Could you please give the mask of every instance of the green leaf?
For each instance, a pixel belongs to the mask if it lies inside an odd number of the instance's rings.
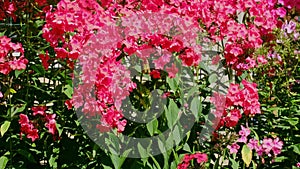
[[[147,150],[146,152],[146,148],[145,150],[139,142],[138,144],[137,147],[138,145],[138,150],[142,158],[149,156],[148,155]]]
[[[208,79],[208,80],[210,84],[215,83],[218,79],[218,78],[217,74],[214,73],[210,75]]]
[[[102,164],[103,168],[106,169],[112,169],[112,167],[108,166]]]
[[[191,152],[190,146],[186,143],[185,143],[183,147],[183,151],[184,150],[188,152]]]
[[[2,136],[6,133],[10,126],[11,122],[9,121],[5,121],[1,126],[1,136],[4,137]]]
[[[29,162],[33,163],[37,163],[36,160],[35,160],[33,155],[29,152],[25,150],[19,149],[16,151],[21,155],[25,157]]]
[[[56,123],[56,127],[58,132],[58,135],[61,136],[63,129],[60,124]]]
[[[5,156],[1,156],[0,159],[0,169],[5,169],[8,161],[8,158]]]
[[[205,63],[201,62],[200,61],[200,66],[203,70],[207,71],[208,75],[209,74],[211,70],[209,69]]]
[[[192,112],[196,119],[197,120],[199,119],[199,115],[202,111],[202,105],[200,101],[196,96],[195,99],[194,97],[191,103],[191,107],[190,108]]]
[[[175,78],[170,79],[172,78],[167,78],[167,82],[169,85],[171,89],[171,90],[176,91],[178,87],[178,83],[177,83]]]
[[[293,151],[298,154],[300,155],[300,144],[297,144],[290,146],[293,147]]]
[[[159,164],[155,158],[151,155],[150,157],[151,157],[154,163],[157,168],[157,169],[161,169],[160,165]]]
[[[158,127],[158,123],[157,119],[155,119],[146,124],[147,129],[150,135],[153,136],[154,133],[156,133]]]
[[[115,154],[111,154],[110,156],[113,163],[115,169],[121,169],[122,166],[126,158],[126,157],[128,154],[130,150],[127,150],[123,153],[125,154],[124,158],[123,156],[120,156]]]
[[[12,87],[11,89],[10,87],[9,92],[13,94],[17,93]]]
[[[286,159],[288,159],[288,157],[280,156],[282,157],[277,157],[275,158],[275,162],[282,162]]]
[[[45,73],[45,72],[44,68],[40,65],[31,65],[31,68],[40,75],[44,75]]]
[[[27,105],[28,104],[23,104],[22,106],[17,108],[16,108],[14,111],[12,107],[11,113],[12,111],[11,116],[12,117],[17,113],[23,112],[25,109]]]
[[[171,99],[168,107],[168,111],[165,111],[167,120],[168,122],[168,127],[171,128],[172,128],[172,127],[175,123],[177,119],[179,111],[179,108],[178,108],[176,103],[172,100]]]
[[[21,74],[26,70],[24,69],[22,70],[15,70],[15,77],[18,78],[20,74]]]
[[[239,169],[239,163],[232,158],[229,157],[229,159],[231,163],[232,169]]]
[[[0,32],[0,36],[5,36],[5,33],[6,31],[2,32]]]
[[[253,161],[252,160],[253,168],[254,169],[258,168],[257,167],[257,164]]]
[[[295,118],[297,117],[293,118],[289,118],[288,121],[290,125],[295,126],[299,123],[299,118]]]
[[[244,145],[242,149],[242,153],[241,151],[242,155],[242,158],[247,167],[249,167],[250,164],[252,160],[252,150],[246,145]]]
[[[174,130],[172,132],[173,138],[177,146],[181,141],[181,133],[179,128],[177,124],[174,128]]]
[[[58,156],[54,157],[53,156],[52,154],[49,160],[50,167],[55,168],[57,168],[57,164],[56,159],[57,161]]]
[[[194,86],[188,91],[187,98],[191,98],[190,97],[195,95],[196,93],[197,95],[198,90],[198,86]]]
[[[67,97],[70,98],[71,100],[73,92],[73,88],[69,85],[66,85],[64,88],[63,93],[67,95],[65,96],[69,96]]]

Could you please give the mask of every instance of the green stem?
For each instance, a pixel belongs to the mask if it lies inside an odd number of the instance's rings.
[[[8,96],[9,102],[9,110],[8,108],[9,119],[10,123],[12,121],[12,117],[11,113],[13,112],[11,112],[12,106],[12,102],[10,89],[11,89],[13,77],[10,80],[8,77],[9,81],[9,89],[8,87],[9,92]],[[9,149],[10,155],[10,168],[14,168],[12,167],[13,165],[13,156],[12,149],[13,151],[12,144],[12,138],[13,134],[11,129],[10,131],[9,145],[10,149],[9,147],[10,151]]]

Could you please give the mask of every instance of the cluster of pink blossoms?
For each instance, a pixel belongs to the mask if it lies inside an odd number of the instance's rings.
[[[300,9],[300,3],[296,0],[278,0],[278,3],[284,6],[289,9],[295,8],[298,12]]]
[[[216,94],[211,98],[211,102],[215,105],[216,109],[214,113],[216,119],[217,131],[220,127],[224,126],[229,127],[235,127],[238,123],[240,118],[241,120],[242,116],[242,113],[246,115],[247,116],[253,116],[261,113],[260,108],[259,98],[256,86],[256,85],[257,84],[248,82],[245,80],[242,81],[243,87],[241,89],[239,84],[230,84],[226,97],[220,94]]]
[[[124,130],[126,123],[125,119],[122,120],[123,116],[121,108],[122,102],[130,93],[136,86],[131,80],[130,73],[120,62],[116,61],[116,57],[106,57],[103,61],[99,66],[97,75],[96,76],[96,94],[98,99],[97,102],[102,116],[101,120],[101,124],[98,125],[97,128],[103,131],[106,128],[117,128],[119,133]]]
[[[145,34],[141,39],[144,43],[137,44],[135,37],[130,36],[118,44],[119,49],[115,50],[114,49],[110,55],[104,55],[98,58],[97,59],[95,53],[97,49],[90,46],[86,47],[90,49],[88,57],[80,57],[79,59],[84,73],[81,76],[84,83],[83,85],[78,87],[74,92],[72,101],[76,108],[83,106],[82,111],[89,117],[94,117],[97,115],[101,115],[100,124],[96,126],[102,131],[106,131],[112,128],[117,128],[119,132],[123,131],[126,124],[126,120],[122,119],[123,117],[121,109],[122,100],[124,100],[136,86],[131,80],[130,73],[122,63],[115,58],[119,57],[122,53],[122,51],[129,55],[136,53],[143,61],[149,57],[152,51],[154,53],[156,48],[167,50],[169,52],[179,52],[183,53],[179,56],[183,61],[185,66],[193,66],[198,64],[201,58],[188,48],[184,48],[182,42],[177,40],[171,40],[161,35],[151,35]],[[154,61],[153,61],[157,69],[156,69],[149,74],[156,77],[154,78],[160,78],[160,74],[158,70],[163,68],[170,60],[169,55],[164,55]],[[96,94],[97,100],[91,99],[91,95],[83,91],[90,89],[93,84],[94,81],[96,89]],[[170,67],[165,68],[170,71],[168,75],[172,78],[175,77],[178,70],[174,64]],[[96,73],[96,79],[91,76]],[[93,46],[98,42],[94,42]],[[96,72],[92,71],[97,70]]]
[[[66,58],[72,60],[77,59],[79,55],[82,51],[83,46],[86,42],[94,33],[94,31],[99,30],[100,27],[104,25],[105,19],[103,10],[100,5],[96,1],[92,0],[84,1],[78,1],[62,0],[57,4],[57,8],[53,12],[51,7],[46,13],[46,23],[43,28],[43,36],[50,44],[54,49],[57,55],[56,57],[62,59]]]
[[[34,123],[29,120],[28,116],[24,114],[20,114],[19,124],[21,125],[20,131],[21,129],[20,137],[22,140],[22,135],[23,133],[26,134],[27,138],[32,140],[33,143],[36,139],[40,138],[39,137],[38,133],[38,129],[35,128]]]
[[[34,2],[30,1],[23,1],[25,0],[17,1],[5,0],[1,0],[0,3],[1,8],[0,9],[0,21],[10,18],[11,18],[15,21],[16,21],[18,17],[22,15],[22,12],[26,11],[27,12],[34,13],[34,16],[32,17],[41,17],[42,19],[42,12],[35,13],[33,11],[29,6],[33,5],[38,8],[47,6],[48,5],[47,0],[35,0]],[[54,2],[58,0],[52,0]]]
[[[264,138],[260,144],[257,139],[253,138],[249,139],[247,138],[250,134],[251,133],[250,129],[243,126],[241,126],[241,130],[239,132],[240,138],[234,143],[232,145],[228,145],[227,148],[229,149],[231,154],[233,153],[237,153],[240,148],[241,147],[237,144],[240,143],[248,144],[247,145],[251,150],[255,150],[258,156],[264,157],[264,155],[268,155],[266,156],[270,157],[274,156],[275,157],[281,153],[281,150],[283,146],[283,142],[279,140],[279,138],[278,137],[274,139],[270,138]]]
[[[21,70],[26,69],[26,64],[27,66],[28,61],[24,56],[24,50],[21,44],[19,43],[15,43],[11,42],[11,39],[5,36],[1,36],[3,37],[0,37],[0,73],[7,75],[8,74],[13,70]],[[19,55],[18,57],[15,55]]]
[[[176,13],[182,16],[186,16],[193,19],[196,22],[200,21],[201,27],[209,33],[211,39],[217,42],[226,41],[224,45],[225,58],[227,65],[237,71],[238,75],[247,70],[256,66],[255,59],[253,55],[253,51],[261,46],[266,39],[267,35],[271,34],[272,30],[282,23],[277,21],[279,17],[282,18],[286,15],[286,7],[289,9],[296,5],[288,5],[289,2],[278,1],[278,5],[276,0],[249,0],[245,1],[237,0],[222,0],[188,1],[184,0],[180,1],[164,1],[126,1],[125,3],[121,2],[113,7],[123,8],[131,10],[148,10],[156,12],[159,10],[163,10],[167,13]],[[238,21],[240,16],[243,16],[244,22]],[[111,1],[106,1],[105,6],[109,7],[108,3],[114,3]],[[125,11],[120,9],[120,12]]]
[[[187,169],[189,167],[190,163],[191,160],[196,159],[197,163],[200,164],[201,164],[208,161],[208,159],[207,154],[201,153],[196,153],[194,154],[189,154],[191,155],[187,154],[185,155],[182,163],[180,163],[177,167],[177,169]]]
[[[16,15],[13,13],[17,10],[15,2],[13,2],[9,0],[3,0],[5,1],[0,1],[0,7],[1,5],[0,12],[0,21],[6,18],[11,17],[15,20],[16,19]]]
[[[159,34],[143,33],[140,27],[129,26],[130,22],[124,23],[126,28],[122,30],[116,26],[111,28],[105,27],[94,36],[89,39],[89,43],[85,45],[84,52],[78,58],[79,63],[82,67],[83,73],[80,75],[84,85],[80,85],[74,90],[73,99],[65,104],[73,104],[75,108],[83,107],[82,111],[88,118],[100,115],[100,124],[96,126],[102,131],[106,131],[112,128],[117,128],[119,132],[123,131],[126,124],[120,109],[122,101],[128,96],[130,91],[135,88],[135,84],[131,82],[130,74],[117,58],[135,54],[143,61],[147,60],[152,53],[156,55],[157,59],[153,61],[155,68],[150,74],[153,78],[160,78],[160,72],[165,66],[170,78],[174,78],[178,70],[174,63],[170,66],[166,66],[170,61],[172,53],[178,53],[180,58],[185,66],[196,66],[201,60],[201,56],[197,52],[191,49],[190,44],[196,44],[190,42],[188,37],[184,38],[187,40],[183,42],[175,38],[171,39],[163,34],[171,30],[158,30]],[[152,30],[158,29],[150,20],[155,20],[156,14],[155,17],[146,19],[150,22],[142,26],[143,29]],[[124,31],[127,37],[111,36],[118,41],[114,42],[105,39],[109,36],[120,33],[117,30]],[[96,88],[96,99],[93,99],[92,94],[93,84]],[[166,26],[171,29],[173,21]],[[144,14],[142,17],[152,16]],[[164,54],[163,50],[167,51],[168,54]],[[159,17],[165,16],[163,15],[156,15]],[[113,47],[117,45],[117,49]],[[176,19],[176,16],[171,19]],[[187,24],[186,26],[193,26]],[[136,36],[129,36],[132,34]],[[181,26],[185,26],[183,23]],[[108,34],[103,34],[103,32]]]
[[[38,137],[39,139],[38,128],[39,125],[37,120],[41,120],[42,122],[48,130],[53,136],[54,139],[56,134],[57,134],[56,121],[55,119],[56,115],[57,114],[48,114],[44,111],[48,110],[46,106],[35,106],[37,107],[32,107],[31,109],[33,112],[33,116],[38,116],[39,114],[40,118],[39,119],[31,120],[29,120],[28,116],[24,114],[20,114],[20,116],[19,123],[21,127],[20,129],[21,131],[20,136],[22,139],[22,134],[26,134],[27,138],[31,139],[33,143]]]

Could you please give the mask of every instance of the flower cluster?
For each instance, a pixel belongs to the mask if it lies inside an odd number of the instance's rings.
[[[38,127],[39,125],[37,120],[40,120],[45,126],[48,130],[53,136],[53,137],[57,134],[56,121],[55,119],[56,115],[57,114],[48,114],[45,112],[47,108],[46,106],[35,106],[37,107],[32,107],[33,115],[34,116],[38,116],[39,114],[40,118],[39,119],[31,120],[29,120],[28,116],[24,114],[20,114],[20,116],[19,123],[21,127],[20,129],[21,131],[20,136],[22,139],[22,133],[26,134],[27,138],[31,139],[33,143],[36,139],[40,138],[39,137],[38,131]]]
[[[297,26],[296,22],[295,22],[292,20],[288,21],[290,22],[286,21],[282,26],[282,30],[284,31],[284,35],[286,36],[290,36],[292,35],[294,40],[298,40],[300,36],[300,35],[299,31],[296,30],[296,26]]]
[[[43,36],[50,44],[54,49],[57,55],[57,57],[62,59],[67,58],[72,60],[77,59],[84,45],[91,35],[103,25],[103,21],[100,19],[106,20],[103,14],[103,10],[99,4],[93,0],[83,1],[79,1],[61,0],[57,5],[57,9],[53,12],[51,8],[46,12],[46,23],[43,28]]]
[[[11,39],[5,36],[1,36],[3,37],[0,37],[0,73],[7,75],[8,74],[13,70],[19,70],[26,69],[26,64],[27,66],[28,61],[24,56],[24,50],[21,44],[19,43],[15,43],[11,42]]]
[[[276,156],[280,154],[281,153],[282,145],[283,147],[283,142],[279,140],[278,136],[277,138],[274,139],[270,138],[264,138],[261,144],[262,145],[258,145],[258,140],[254,139],[250,139],[248,144],[247,145],[250,149],[254,149],[260,157],[261,156],[266,155],[270,157],[273,155]],[[272,151],[272,155],[271,153]]]
[[[170,78],[174,78],[178,70],[175,64],[168,66],[167,65],[171,60],[171,54],[176,53],[183,62],[184,66],[196,66],[201,61],[201,57],[199,53],[200,49],[200,45],[198,45],[197,52],[190,47],[197,44],[191,40],[190,34],[185,38],[183,42],[172,36],[167,36],[174,22],[165,25],[170,29],[162,28],[167,30],[157,30],[157,26],[151,20],[156,21],[157,17],[161,17],[166,15],[148,15],[144,14],[139,19],[144,17],[148,22],[144,25],[140,27],[134,26],[130,26],[132,23],[125,19],[122,23],[125,28],[112,27],[102,27],[105,29],[100,31],[90,38],[78,59],[79,63],[83,70],[80,79],[84,82],[74,90],[73,99],[69,103],[73,104],[75,108],[83,107],[82,111],[88,118],[101,115],[100,125],[96,126],[102,131],[112,128],[117,128],[119,132],[123,132],[127,120],[122,120],[123,116],[120,108],[122,101],[128,96],[130,91],[135,88],[135,84],[131,82],[130,74],[126,67],[120,63],[123,57],[131,57],[135,53],[142,61],[146,62],[152,55],[156,58],[152,61],[156,68],[149,74],[154,78],[160,78],[160,74],[159,70],[166,69]],[[120,34],[119,31],[123,31],[128,36],[124,38],[114,36],[117,42],[112,42],[104,39],[111,34]],[[181,24],[182,28],[176,31],[181,32],[185,28],[192,25],[188,22]],[[93,88],[94,84],[96,88],[96,99],[93,98]],[[152,29],[163,34],[152,34]],[[170,19],[179,22],[174,15]],[[149,32],[144,33],[143,29],[149,30]],[[186,36],[181,34],[174,37]],[[163,53],[163,50],[168,51]]]
[[[6,18],[11,17],[15,20],[16,19],[16,15],[13,13],[17,10],[15,2],[8,0],[3,0],[5,1],[0,1],[0,7],[1,5],[0,12],[0,21],[4,20]]]
[[[208,161],[208,159],[207,154],[201,153],[197,153],[193,154],[189,154],[191,155],[187,154],[185,155],[182,163],[180,163],[177,167],[177,169],[187,169],[189,167],[190,163],[191,160],[196,159],[197,163],[200,164]]]
[[[48,51],[47,50],[45,54],[39,54],[39,58],[41,59],[42,65],[46,71],[47,70],[48,70],[50,64],[49,61],[50,59]]]
[[[289,9],[295,8],[296,10],[300,10],[300,5],[298,1],[290,0],[278,0],[278,3],[284,6]]]
[[[96,84],[96,94],[98,99],[98,103],[102,117],[101,121],[101,125],[98,125],[98,128],[107,126],[113,128],[117,127],[118,131],[121,132],[123,131],[126,124],[126,120],[121,120],[123,117],[121,108],[122,102],[136,86],[131,80],[129,71],[121,63],[116,61],[116,58],[112,57],[108,57],[104,62],[100,64],[97,75]]]
[[[260,144],[258,139],[252,138],[249,139],[247,138],[250,134],[250,129],[243,126],[241,126],[241,130],[239,131],[239,135],[240,137],[236,142],[232,144],[227,146],[227,147],[230,151],[231,154],[236,153],[237,153],[240,148],[241,147],[237,144],[239,143],[243,143],[247,145],[251,150],[255,150],[258,156],[264,157],[264,155],[268,155],[266,156],[270,157],[274,156],[275,157],[281,153],[281,150],[283,146],[283,142],[279,140],[279,138],[278,137],[274,139],[270,138],[264,138]]]
[[[276,1],[264,0],[249,0],[245,1],[237,0],[225,0],[217,1],[213,0],[201,1],[193,1],[193,2],[182,0],[184,1],[162,1],[153,5],[151,1],[147,1],[147,5],[143,0],[142,2],[136,1],[133,3],[129,1],[123,7],[129,9],[135,9],[138,5],[140,10],[147,10],[156,11],[159,9],[164,11],[169,14],[176,13],[182,16],[187,16],[196,22],[200,21],[201,27],[209,33],[211,39],[217,42],[226,41],[224,48],[226,63],[240,74],[244,71],[254,67],[253,51],[261,46],[264,41],[266,36],[271,34],[272,30],[280,25],[278,21],[278,17],[283,18],[286,14],[286,9],[279,4],[284,5],[286,3],[280,2],[276,5]]]
[[[216,129],[218,129],[223,126],[230,127],[235,127],[238,123],[240,121],[238,120],[242,118],[242,113],[246,115],[247,116],[253,116],[261,113],[260,108],[259,98],[257,90],[256,85],[255,83],[251,83],[245,80],[242,80],[243,88],[242,87],[241,89],[239,84],[230,84],[227,95],[225,97],[220,94],[216,94],[211,98],[211,102],[215,105],[216,109],[214,113],[215,116],[217,120],[218,125]]]
[[[37,107],[32,107],[33,115],[35,116],[40,115],[42,117],[42,121],[46,124],[45,125],[49,132],[50,133],[51,133],[54,137],[57,132],[56,123],[56,119],[55,121],[56,114],[49,114],[45,112],[47,109],[47,107],[45,106],[35,106]]]
[[[40,138],[39,137],[38,133],[38,129],[35,128],[33,124],[34,123],[30,121],[27,115],[23,114],[20,114],[19,125],[20,123],[21,127],[20,129],[21,131],[20,136],[22,140],[22,135],[23,133],[26,134],[27,138],[32,140],[33,143],[36,139]]]

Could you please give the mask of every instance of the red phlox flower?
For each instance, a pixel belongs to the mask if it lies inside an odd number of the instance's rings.
[[[152,70],[150,73],[151,77],[153,77],[155,79],[160,79],[161,78],[160,71],[158,70]]]

